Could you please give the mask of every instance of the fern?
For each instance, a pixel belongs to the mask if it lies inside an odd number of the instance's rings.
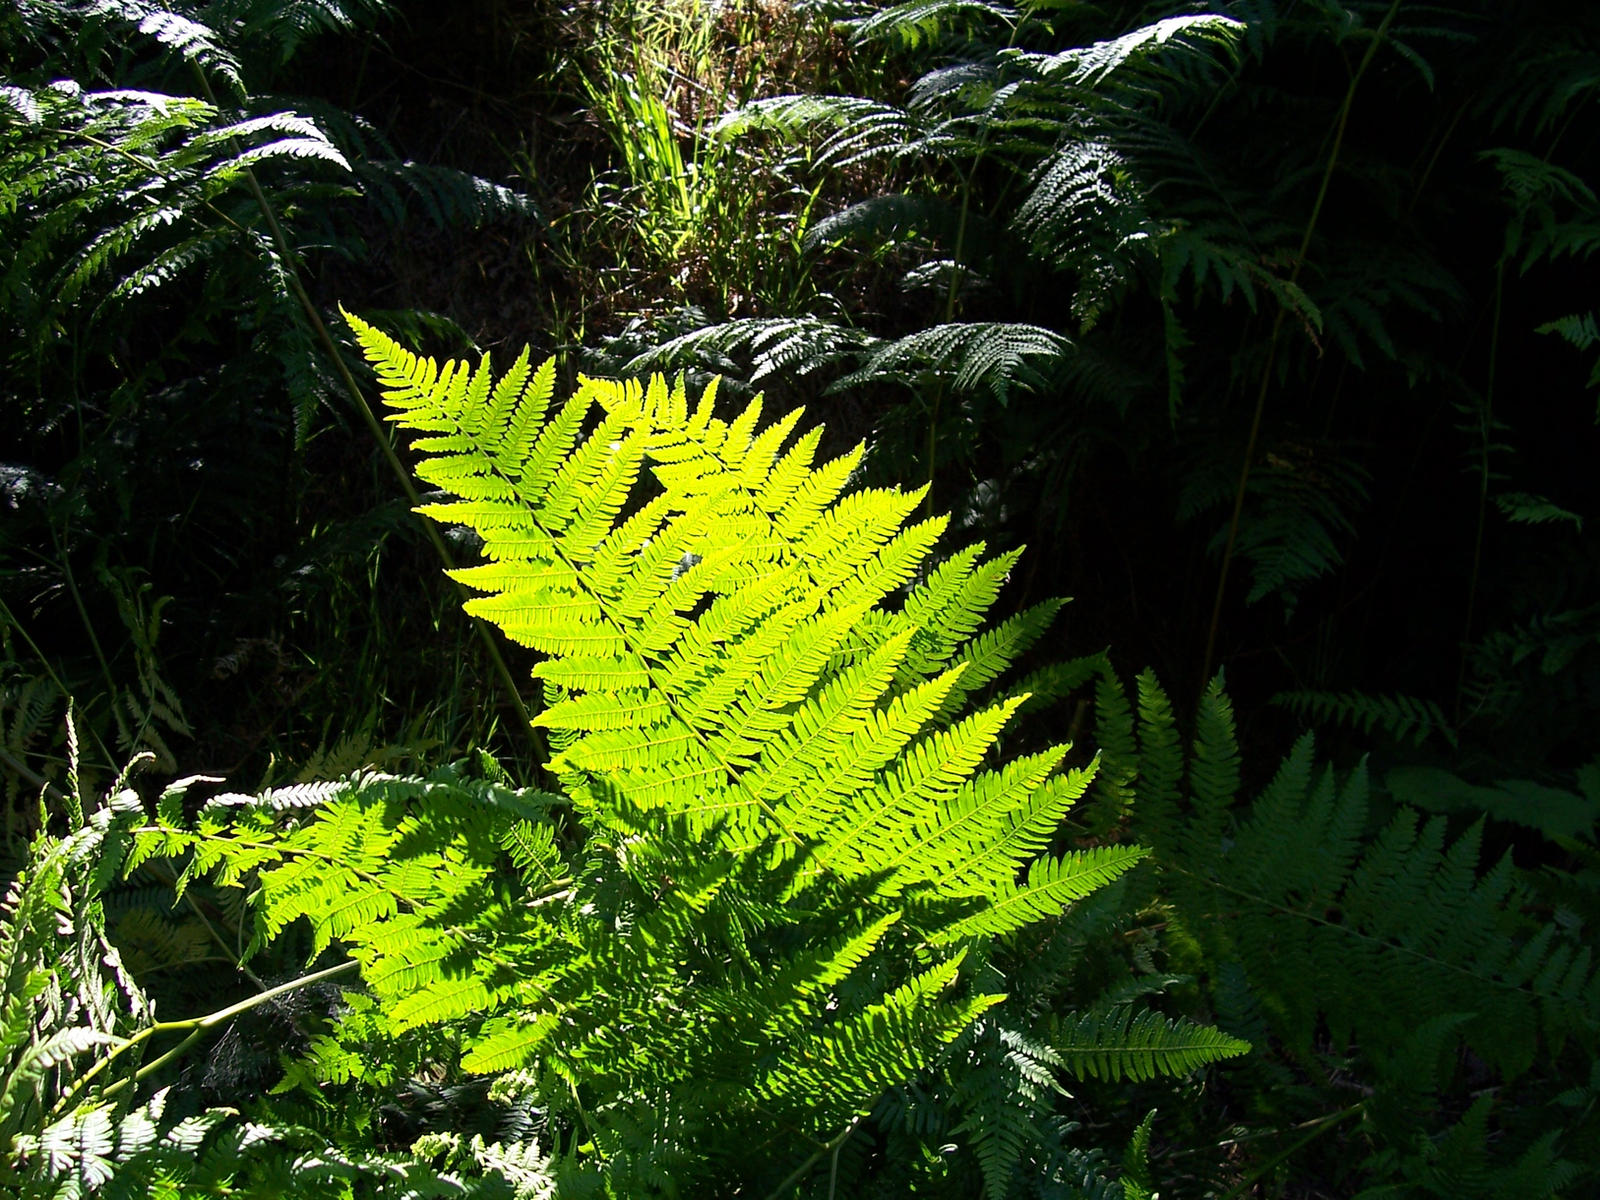
[[[104,802],[98,805],[77,790],[76,735],[68,724],[70,793],[54,793],[69,831],[63,836],[40,833],[0,902],[0,1185],[19,1200],[61,1200],[89,1196],[128,1198],[177,1194],[202,1200],[236,1195],[241,1187],[281,1196],[387,1197],[475,1197],[514,1200],[549,1194],[542,1159],[534,1145],[476,1144],[464,1170],[439,1171],[420,1158],[378,1152],[367,1146],[335,1146],[311,1130],[280,1122],[243,1121],[233,1108],[169,1112],[169,1088],[138,1101],[133,1097],[142,1080],[166,1058],[142,1065],[138,1051],[155,1033],[204,1030],[227,1013],[156,1025],[151,1004],[107,935],[103,891],[123,864],[143,808],[127,781],[134,768],[148,766],[148,756],[126,769]],[[260,1002],[252,999],[232,1008],[240,1012]]]
[[[1014,10],[990,0],[907,0],[907,2],[891,5],[860,19],[844,22],[854,42],[888,41],[903,49],[914,50],[937,41],[961,27],[1014,23],[1018,15]]]
[[[1034,59],[1040,73],[1046,76],[1061,76],[1075,84],[1092,86],[1106,82],[1117,73],[1154,56],[1169,44],[1218,47],[1231,50],[1243,28],[1242,23],[1220,14],[1199,14],[1168,17],[1138,28],[1120,37]]]
[[[1336,693],[1297,691],[1279,694],[1274,700],[1302,718],[1329,724],[1348,724],[1368,735],[1376,728],[1397,741],[1409,740],[1419,746],[1435,733],[1452,747],[1456,741],[1454,729],[1436,702],[1422,698],[1403,696],[1376,696],[1358,692]]]
[[[1293,616],[1304,587],[1332,572],[1344,562],[1343,542],[1354,532],[1353,516],[1368,498],[1367,471],[1339,452],[1313,443],[1283,442],[1266,451],[1264,464],[1250,475],[1235,553],[1249,565],[1252,585],[1245,601],[1252,605],[1275,595],[1283,605],[1286,617]],[[1220,458],[1189,476],[1179,503],[1179,518],[1189,520],[1228,505],[1238,475]],[[1211,553],[1221,553],[1228,532],[1223,526],[1211,538]]]
[[[988,391],[999,403],[1005,403],[1014,389],[1032,391],[1041,389],[1047,380],[1038,364],[1060,359],[1071,343],[1044,328],[1020,324],[975,323],[936,325],[873,350],[860,368],[839,380],[838,387],[877,381],[894,381],[918,388],[927,386],[927,380],[948,378],[959,392]]]
[[[1528,915],[1530,878],[1504,854],[1484,863],[1483,821],[1452,830],[1445,816],[1375,812],[1364,765],[1342,777],[1316,761],[1311,734],[1303,737],[1253,803],[1241,803],[1239,745],[1225,699],[1215,684],[1201,703],[1191,753],[1181,753],[1170,703],[1149,674],[1139,679],[1137,704],[1100,702],[1114,719],[1104,727],[1103,770],[1139,789],[1132,831],[1149,843],[1173,919],[1202,952],[1225,1028],[1275,1040],[1302,1066],[1347,1061],[1373,1091],[1362,1107],[1383,1150],[1364,1166],[1380,1180],[1387,1171],[1429,1173],[1420,1162],[1392,1157],[1425,1127],[1416,1114],[1452,1086],[1455,1056],[1468,1052],[1512,1089],[1534,1068],[1593,1043],[1600,982],[1589,948],[1559,925]],[[1394,723],[1396,732],[1413,732],[1428,715],[1423,709],[1377,707],[1368,697],[1311,697],[1303,702],[1331,713]],[[1426,781],[1401,772],[1390,787],[1402,802],[1439,794],[1428,806],[1477,808],[1476,792],[1452,777]],[[1552,1165],[1559,1134],[1541,1147],[1522,1145],[1523,1163]],[[1492,1170],[1515,1173],[1515,1163],[1502,1155]],[[1132,1029],[1160,1019],[1146,1013],[1131,1020]],[[1455,806],[1441,803],[1453,788],[1461,793]]]
[[[1585,313],[1575,313],[1538,326],[1536,332],[1557,334],[1580,352],[1588,352],[1600,345],[1600,323],[1592,310]],[[1590,390],[1600,393],[1600,358],[1592,366],[1586,384]],[[1600,420],[1600,399],[1597,399],[1597,420]]]
[[[391,1038],[451,1029],[464,1071],[523,1079],[561,1121],[583,1120],[594,1148],[561,1169],[599,1173],[619,1192],[741,1168],[724,1158],[752,1138],[843,1137],[889,1089],[907,1083],[1003,996],[964,979],[967,959],[1111,883],[1144,855],[1121,845],[1040,857],[1060,819],[1091,782],[1094,767],[1059,773],[1063,747],[990,766],[989,752],[1022,698],[972,703],[967,674],[990,680],[1043,631],[1050,611],[979,632],[1015,555],[983,561],[981,545],[927,569],[944,517],[907,524],[921,494],[868,490],[841,496],[861,451],[813,467],[818,431],[792,439],[799,412],[763,427],[759,398],[729,421],[714,415],[715,388],[693,402],[681,386],[588,380],[558,402],[550,363],[536,369],[525,354],[507,371],[420,359],[351,317],[398,424],[417,432],[418,474],[453,497],[424,507],[435,520],[464,523],[482,539],[484,561],[454,574],[481,594],[467,606],[537,651],[550,704],[535,720],[549,732],[565,799],[469,783],[458,775],[354,777],[310,810],[225,798],[188,825],[174,793],[130,861],[158,854],[186,860],[181,882],[211,874],[223,885],[259,880],[259,943],[307,917],[318,949],[336,940],[351,949]],[[558,842],[545,812],[567,802],[587,833],[576,848]],[[1184,1069],[1242,1049],[1226,1039],[1168,1066]],[[1150,1055],[1107,1043],[1104,1057],[1141,1074]]]
[[[331,200],[364,190],[378,209],[399,216],[408,191],[437,223],[479,223],[491,217],[528,216],[533,208],[527,199],[491,182],[442,168],[397,161],[390,148],[358,123],[322,106],[313,115],[274,108],[246,82],[256,47],[265,42],[275,61],[313,32],[352,27],[387,7],[381,3],[303,0],[290,4],[245,3],[215,14],[193,5],[167,7],[138,0],[109,0],[97,5],[44,10],[36,19],[62,24],[65,36],[90,39],[90,29],[160,47],[191,67],[223,96],[124,87],[99,90],[68,80],[9,88],[6,104],[23,118],[0,129],[0,244],[10,252],[0,282],[12,319],[32,337],[48,339],[70,308],[86,304],[94,325],[125,323],[132,302],[202,271],[238,273],[240,256],[251,265],[249,295],[273,316],[260,321],[269,357],[281,361],[303,434],[310,406],[330,390],[317,375],[306,317],[293,291],[296,246],[328,238],[325,227],[296,228],[306,213],[326,215]],[[259,184],[274,214],[262,213],[252,183]],[[36,357],[48,354],[47,341],[32,348]],[[273,222],[293,240],[282,245]]]
[[[899,97],[800,95],[762,99],[725,118],[719,129],[727,138],[759,131],[807,143],[817,165],[847,183],[866,165],[892,173],[881,193],[861,198],[814,223],[805,245],[815,253],[843,246],[893,265],[902,287],[922,292],[941,310],[863,332],[831,317],[769,318],[762,324],[775,330],[790,318],[807,326],[794,345],[816,348],[796,369],[843,368],[832,387],[859,393],[883,381],[905,385],[932,408],[885,419],[876,441],[885,457],[904,447],[891,469],[904,474],[911,459],[932,479],[943,462],[994,463],[998,449],[974,419],[990,404],[1007,457],[1025,457],[1018,474],[1035,476],[1026,487],[1053,495],[1070,469],[1056,448],[1081,426],[1056,399],[1110,400],[1120,408],[1148,382],[1142,371],[1107,371],[1104,351],[1080,342],[1122,298],[1151,276],[1163,276],[1168,392],[1174,418],[1181,400],[1187,335],[1177,299],[1184,276],[1244,292],[1252,307],[1263,292],[1318,330],[1323,319],[1315,301],[1273,267],[1272,243],[1294,236],[1280,219],[1261,219],[1259,201],[1221,190],[1214,171],[1161,111],[1165,100],[1219,87],[1245,26],[1221,13],[1171,17],[1096,44],[1049,53],[1026,47],[1052,37],[1053,12],[996,5],[935,3],[886,6],[852,25],[856,36],[921,49],[972,23],[1010,36],[1005,47],[968,35]],[[744,365],[725,355],[757,330],[745,322],[702,329],[634,358],[628,370],[690,364],[728,373]],[[1204,197],[1191,207],[1151,202],[1156,188]],[[968,505],[1002,484],[978,474]],[[972,319],[1010,305],[1015,319]]]
[[[737,371],[753,385],[777,377],[804,377],[861,361],[861,352],[878,344],[879,339],[819,318],[753,318],[699,327],[621,360],[618,365],[626,375],[687,367],[715,373]],[[731,355],[747,352],[751,360],[746,370]]]

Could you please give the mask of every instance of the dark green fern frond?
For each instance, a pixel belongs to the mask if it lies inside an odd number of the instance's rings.
[[[1240,759],[1232,706],[1219,677],[1210,682],[1201,697],[1194,721],[1194,732],[1188,761],[1187,794],[1193,809],[1192,817],[1166,835],[1190,852],[1184,856],[1202,862],[1213,852],[1228,824],[1240,783]],[[1170,710],[1170,705],[1154,704],[1153,711]]]
[[[1382,817],[1375,817],[1364,764],[1344,775],[1318,762],[1311,734],[1304,735],[1253,801],[1240,797],[1241,765],[1229,705],[1216,684],[1201,699],[1191,753],[1180,754],[1171,704],[1149,675],[1141,678],[1130,738],[1126,703],[1107,702],[1105,769],[1136,778],[1141,800],[1132,810],[1132,833],[1151,846],[1159,892],[1174,937],[1192,938],[1219,1026],[1267,1050],[1257,1066],[1263,1086],[1280,1086],[1306,1068],[1349,1070],[1368,1093],[1359,1110],[1381,1149],[1360,1170],[1409,1179],[1443,1179],[1431,1173],[1447,1159],[1415,1151],[1456,1135],[1433,1113],[1460,1100],[1459,1063],[1473,1061],[1497,1089],[1539,1107],[1538,1084],[1514,1091],[1535,1064],[1565,1060],[1595,1044],[1600,982],[1582,921],[1569,914],[1552,921],[1530,897],[1535,878],[1500,850],[1487,855],[1481,813],[1539,828],[1552,837],[1588,836],[1596,800],[1524,780],[1477,786],[1435,768],[1403,767],[1389,770]],[[1450,1151],[1449,1163],[1479,1162],[1482,1180],[1544,1177],[1564,1139],[1582,1126],[1568,1110],[1543,1106],[1536,1118],[1500,1111]],[[1395,715],[1409,732],[1436,715],[1401,707]],[[1348,697],[1318,697],[1339,712]],[[1351,717],[1371,707],[1350,703]]]
[[[879,340],[864,332],[816,316],[781,318],[748,318],[702,327],[677,336],[628,359],[620,368],[627,374],[689,368],[741,376],[753,384],[775,376],[801,377],[854,364]]]
[[[1600,345],[1600,319],[1594,311],[1569,315],[1538,326],[1535,332],[1556,334],[1583,353],[1588,353]],[[1590,390],[1600,393],[1600,356],[1594,356],[1594,361],[1586,384]],[[1597,396],[1596,420],[1600,420],[1600,396]]]
[[[1570,170],[1527,151],[1503,147],[1483,152],[1499,173],[1513,213],[1506,239],[1507,258],[1520,258],[1519,265],[1524,274],[1537,262],[1565,257],[1588,258],[1600,250],[1600,200],[1588,182]]]
[[[967,1139],[981,1169],[986,1197],[1003,1200],[1011,1190],[1014,1173],[1037,1152],[1038,1145],[1051,1140],[1043,1127],[1061,1090],[1055,1073],[1064,1064],[1048,1043],[986,1018],[976,1027],[971,1045],[959,1045],[961,1071],[952,1073],[951,1107],[966,1114],[950,1133]]]
[[[859,239],[871,244],[882,244],[927,238],[937,243],[950,243],[961,226],[962,215],[959,206],[939,197],[910,193],[892,193],[866,199],[846,207],[815,222],[805,235],[804,248],[811,250]]]
[[[1345,559],[1342,544],[1354,531],[1353,517],[1368,499],[1367,471],[1339,451],[1312,443],[1286,440],[1266,450],[1264,463],[1250,474],[1234,552],[1249,565],[1252,580],[1246,603],[1254,604],[1276,595],[1284,605],[1286,618],[1293,615],[1303,587],[1333,571]],[[1181,519],[1194,518],[1205,512],[1223,510],[1231,498],[1237,473],[1221,458],[1186,478],[1179,511]],[[1220,526],[1211,541],[1212,553],[1221,553],[1228,529]]]
[[[282,169],[290,178],[273,183],[285,194],[306,182],[302,169],[325,166],[347,176],[350,163],[312,120],[287,111],[244,118],[191,98],[145,92],[87,92],[53,87],[33,94],[49,123],[9,127],[0,134],[0,145],[25,162],[35,157],[51,166],[33,174],[7,174],[8,203],[1,205],[0,239],[14,248],[13,260],[0,276],[0,289],[35,328],[48,328],[60,307],[94,298],[93,313],[100,319],[122,314],[130,300],[239,244],[240,221],[219,228],[216,214],[230,194],[244,190],[243,172],[252,168],[270,176]],[[247,228],[241,235],[248,251],[262,245]]]
[[[222,8],[236,24],[239,38],[248,44],[259,41],[269,47],[281,62],[293,56],[304,41],[320,35],[353,31],[372,24],[393,10],[388,0],[231,0]]]
[[[18,802],[24,791],[34,790],[15,769],[15,763],[26,763],[35,744],[64,707],[66,702],[55,682],[46,675],[28,677],[8,677],[0,688],[0,741],[9,756],[4,772],[4,799],[9,813],[18,811]],[[7,828],[8,842],[13,831]]]
[[[1254,992],[1274,1016],[1277,1034],[1304,1053],[1316,1028],[1328,1029],[1336,1046],[1352,1040],[1381,1065],[1386,1046],[1398,1047],[1423,1022],[1442,1013],[1465,1014],[1454,1035],[1510,1077],[1527,1069],[1541,1045],[1556,1046],[1593,1023],[1582,1007],[1600,998],[1600,978],[1588,956],[1552,925],[1526,921],[1520,914],[1520,880],[1509,858],[1481,864],[1482,822],[1451,840],[1443,816],[1422,821],[1412,810],[1400,810],[1369,845],[1362,837],[1368,821],[1368,787],[1364,769],[1341,780],[1316,764],[1310,734],[1303,737],[1259,799],[1235,815],[1240,770],[1224,696],[1213,686],[1200,708],[1182,833],[1148,828],[1158,866],[1166,864],[1177,913],[1221,962],[1241,962]],[[1375,993],[1385,997],[1381,1006],[1366,1002]],[[1155,708],[1157,728],[1168,720]]]
[[[1283,692],[1274,697],[1274,703],[1283,705],[1302,719],[1313,722],[1350,725],[1369,735],[1375,727],[1398,741],[1410,740],[1419,747],[1434,733],[1453,746],[1456,740],[1454,728],[1436,702],[1427,699],[1399,695],[1385,696],[1356,692],[1336,693],[1309,691]]]
[[[498,219],[538,217],[538,210],[532,199],[501,184],[451,168],[415,162],[371,159],[359,162],[354,170],[368,196],[398,225],[406,212],[416,208],[437,228],[476,227]]]
[[[1424,812],[1451,814],[1483,814],[1510,825],[1536,830],[1550,841],[1576,844],[1593,839],[1600,814],[1600,797],[1581,771],[1576,790],[1527,779],[1501,778],[1491,783],[1474,783],[1447,769],[1418,765],[1391,768],[1382,781],[1396,801]]]

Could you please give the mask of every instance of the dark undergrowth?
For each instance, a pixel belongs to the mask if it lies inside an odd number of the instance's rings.
[[[233,889],[197,882],[171,907],[177,867],[74,876],[116,839],[86,814],[138,756],[128,793],[151,806],[171,780],[192,777],[171,821],[213,796],[460,765],[448,788],[558,788],[533,650],[466,616],[445,568],[477,561],[479,535],[411,512],[427,502],[339,305],[421,352],[510,365],[525,344],[565,394],[583,374],[719,376],[724,417],[764,390],[767,420],[799,403],[823,426],[818,462],[863,446],[858,483],[928,489],[917,515],[952,514],[941,555],[982,539],[990,556],[1026,548],[998,592],[997,616],[1074,598],[1015,664],[1032,696],[989,763],[1066,741],[1097,781],[1051,836],[1054,853],[1147,846],[1152,861],[982,962],[986,990],[1022,998],[832,1130],[813,1129],[817,1167],[760,1194],[1244,1196],[1582,1196],[1594,1190],[1600,1081],[1592,959],[1599,893],[1600,341],[1595,295],[1600,20],[1585,2],[1244,0],[1217,4],[766,1],[425,4],[406,0],[14,0],[0,8],[0,758],[10,873],[0,1123],[10,1166],[39,1159],[19,1113],[144,1113],[158,1087],[175,1117],[229,1105],[266,1120],[297,1154],[338,1145],[351,1166],[300,1184],[377,1195],[412,1167],[506,1194],[648,1194],[757,1186],[698,1174],[669,1153],[715,1134],[653,1126],[641,1089],[602,1138],[538,1087],[461,1074],[459,1030],[390,1039],[352,976],[272,991],[341,962],[300,923],[248,956],[260,915]],[[1168,1073],[1071,1070],[1061,1049],[1136,1011],[1199,1020],[1255,1047],[1249,1056]],[[96,1037],[130,1038],[158,1018],[247,1004],[205,1054],[95,1069]],[[344,1050],[370,1059],[347,1121],[310,1101],[309,1063],[357,1026]],[[122,989],[91,945],[53,977],[49,912],[118,946],[138,987]],[[559,804],[534,822],[583,871],[607,832]],[[158,1196],[166,1165],[76,1178],[91,1192]],[[470,1150],[472,1135],[584,1165],[561,1177]],[[195,1195],[237,1169],[260,1190],[279,1178],[242,1148]]]

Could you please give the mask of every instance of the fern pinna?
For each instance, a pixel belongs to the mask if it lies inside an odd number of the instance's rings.
[[[561,1178],[632,1195],[680,1187],[687,1178],[771,1181],[841,1145],[886,1090],[913,1077],[1003,995],[963,979],[963,962],[1119,877],[1146,853],[1133,845],[1043,853],[1094,768],[1063,770],[1064,745],[986,766],[997,738],[1024,697],[978,697],[1046,627],[1059,604],[1043,604],[979,631],[1016,555],[983,559],[981,545],[925,568],[947,518],[911,521],[922,492],[844,491],[861,451],[813,466],[820,429],[790,439],[799,411],[763,428],[759,398],[729,422],[714,415],[714,387],[692,405],[682,386],[584,379],[565,403],[553,404],[554,370],[520,357],[507,373],[418,358],[360,319],[350,318],[398,425],[417,431],[418,475],[448,494],[422,511],[478,534],[486,561],[453,574],[481,594],[466,607],[544,655],[534,671],[551,701],[539,716],[565,798],[459,781],[371,778],[239,803],[212,804],[191,824],[171,805],[140,851],[190,857],[189,870],[259,878],[264,937],[306,915],[321,947],[336,938],[352,948],[391,1039],[448,1029],[467,1072],[502,1074],[496,1095],[536,1098]],[[1164,1026],[1133,1040],[1113,1021],[1097,1058],[1077,1028],[1069,1053],[1107,1074],[1120,1054],[1179,1071],[1243,1051],[1246,1044],[1194,1026]],[[352,1032],[323,1038],[303,1079],[348,1080]],[[582,834],[547,815],[569,804]]]

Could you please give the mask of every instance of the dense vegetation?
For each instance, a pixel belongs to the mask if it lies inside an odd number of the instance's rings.
[[[1584,1196],[1600,1176],[1600,740],[1600,319],[1594,296],[1600,13],[1579,0],[1240,0],[1210,4],[960,0],[425,5],[397,0],[0,1],[0,740],[6,897],[0,909],[0,1190],[23,1196]]]

